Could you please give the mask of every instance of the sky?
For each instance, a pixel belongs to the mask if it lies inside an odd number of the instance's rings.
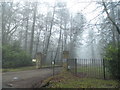
[[[83,16],[84,14],[86,18],[87,20],[88,21],[89,21],[98,15],[100,10],[96,10],[95,12],[91,12],[97,8],[97,6],[95,2],[80,2],[76,0],[72,0],[71,2],[68,2],[68,8],[70,9],[71,13],[72,13],[82,12],[83,14]]]

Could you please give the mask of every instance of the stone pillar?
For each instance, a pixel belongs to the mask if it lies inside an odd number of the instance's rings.
[[[43,53],[40,52],[36,53],[36,68],[38,69],[42,68],[41,67],[42,55],[42,54]]]
[[[69,58],[69,51],[63,51],[63,69],[66,71],[68,67],[67,66],[67,61]]]

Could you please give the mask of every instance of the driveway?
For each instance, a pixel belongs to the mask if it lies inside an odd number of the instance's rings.
[[[35,84],[43,82],[41,81],[48,77],[53,75],[53,70],[48,68],[45,68],[43,69],[30,70],[24,71],[14,72],[10,72],[2,73],[2,88],[11,88],[9,87],[14,88],[32,88],[36,85]],[[61,67],[57,67],[56,69],[55,67],[55,74],[59,73],[61,71]]]

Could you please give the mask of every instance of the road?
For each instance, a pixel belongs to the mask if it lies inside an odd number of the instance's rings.
[[[2,88],[7,88],[11,87],[12,88],[33,88],[35,85],[36,84],[43,82],[41,81],[50,76],[52,76],[53,72],[53,70],[48,68],[45,68],[43,69],[30,70],[24,71],[14,72],[10,72],[2,73]],[[55,67],[55,72],[56,74],[60,72],[61,71],[61,67],[57,67],[56,69]]]

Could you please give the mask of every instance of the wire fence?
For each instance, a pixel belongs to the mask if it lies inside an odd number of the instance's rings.
[[[68,71],[69,71],[74,74],[81,77],[85,77],[96,78],[108,79],[112,78],[112,77],[107,69],[105,65],[107,65],[104,63],[106,63],[104,59],[68,59],[67,62]]]

